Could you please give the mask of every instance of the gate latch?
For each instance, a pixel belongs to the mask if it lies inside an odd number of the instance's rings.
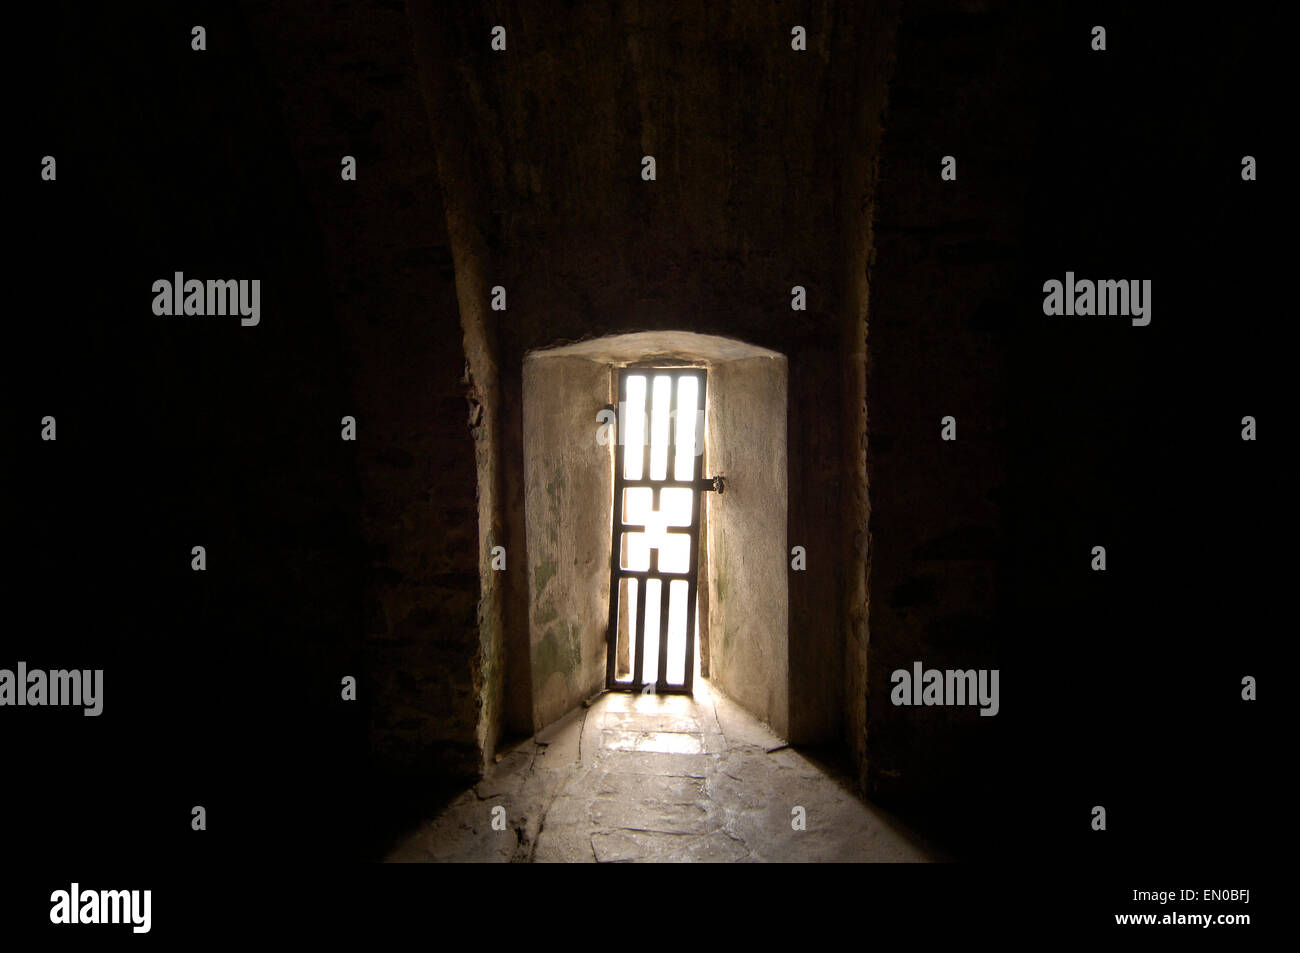
[[[710,478],[701,478],[697,484],[697,488],[702,491],[707,492],[713,491],[722,494],[725,489],[725,479],[721,474]]]

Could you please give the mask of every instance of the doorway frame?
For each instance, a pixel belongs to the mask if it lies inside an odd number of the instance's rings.
[[[536,732],[605,689],[608,661],[608,612],[615,449],[603,413],[616,409],[618,370],[625,367],[704,367],[708,373],[705,472],[726,476],[726,494],[701,498],[700,582],[696,652],[708,649],[709,682],[785,738],[791,726],[791,700],[795,694],[791,616],[797,603],[807,612],[810,583],[828,574],[789,575],[788,522],[808,500],[786,492],[812,466],[786,454],[794,378],[786,355],[742,340],[684,331],[638,331],[567,342],[527,352],[521,377],[519,532],[525,543],[520,570],[509,573],[519,584],[506,613],[507,642],[506,682],[519,687],[522,709],[532,715],[524,730]],[[816,696],[830,704],[831,672],[813,681]],[[496,542],[500,528],[487,527],[488,539]],[[830,592],[823,592],[817,605],[830,606]],[[830,736],[806,734],[798,739],[811,741]],[[808,668],[806,652],[798,665]],[[817,641],[808,633],[799,642]]]
[[[657,694],[693,694],[700,578],[703,501],[702,475],[707,444],[705,428],[707,419],[708,367],[703,365],[654,362],[642,362],[612,368],[618,382],[616,390],[618,397],[611,514],[610,576],[607,639],[606,691],[653,692]],[[701,424],[693,434],[699,452],[693,453],[690,477],[686,480],[650,478],[648,452],[644,460],[642,478],[630,481],[625,475],[624,409],[627,405],[627,380],[641,371],[647,379],[646,421],[652,422],[653,410],[649,397],[655,371],[667,372],[673,380],[670,399],[667,454],[669,471],[673,470],[675,458],[679,386],[682,379],[692,378],[697,381],[697,410]],[[686,534],[690,541],[689,565],[685,576],[675,573],[665,575],[658,568],[658,549],[650,549],[650,567],[645,570],[624,569],[621,564],[624,498],[626,488],[642,486],[653,489],[652,508],[659,510],[659,492],[662,488],[683,487],[692,490],[691,517]],[[686,640],[683,682],[678,686],[667,682],[667,636],[671,583],[684,578],[687,583]],[[621,606],[620,584],[623,579],[637,579],[636,618],[628,632],[631,679],[625,682],[617,680],[618,630]],[[660,606],[658,625],[656,679],[653,684],[644,681],[645,615],[647,584],[652,579],[660,580]]]

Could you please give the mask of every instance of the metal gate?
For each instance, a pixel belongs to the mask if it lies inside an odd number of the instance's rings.
[[[705,369],[676,367],[626,368],[619,371],[619,408],[615,471],[606,688],[614,690],[691,693],[695,650],[701,492],[722,487],[721,479],[701,479],[706,378]]]

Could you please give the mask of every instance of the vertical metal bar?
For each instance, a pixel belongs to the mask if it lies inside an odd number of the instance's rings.
[[[668,687],[667,679],[668,623],[670,604],[671,577],[661,577],[661,606],[659,619],[658,666],[656,674],[657,690],[662,690]],[[667,481],[675,479],[675,455],[680,383],[684,375],[681,371],[670,374],[670,402],[668,434],[667,463],[664,477]]]
[[[646,684],[644,678],[647,592],[650,575],[640,577],[637,588],[637,613],[634,637],[635,652],[632,679],[632,686],[638,690]],[[649,479],[651,463],[653,456],[653,424],[654,418],[653,375],[645,371],[646,383],[643,410],[643,439],[641,479]],[[655,552],[649,550],[650,570],[656,569]]]
[[[635,650],[635,662],[632,675],[632,683],[634,688],[640,689],[644,685],[645,639],[645,611],[649,579],[648,575],[640,578],[637,588],[637,607],[636,623],[630,635],[634,640]],[[651,550],[651,569],[656,568],[655,551]]]

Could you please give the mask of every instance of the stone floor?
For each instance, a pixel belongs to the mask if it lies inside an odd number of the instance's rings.
[[[453,800],[439,816],[410,833],[386,859],[390,861],[568,862],[661,861],[926,861],[947,859],[891,817],[856,797],[845,783],[797,752],[705,681],[697,679],[695,696],[606,693],[503,756],[482,781]]]

